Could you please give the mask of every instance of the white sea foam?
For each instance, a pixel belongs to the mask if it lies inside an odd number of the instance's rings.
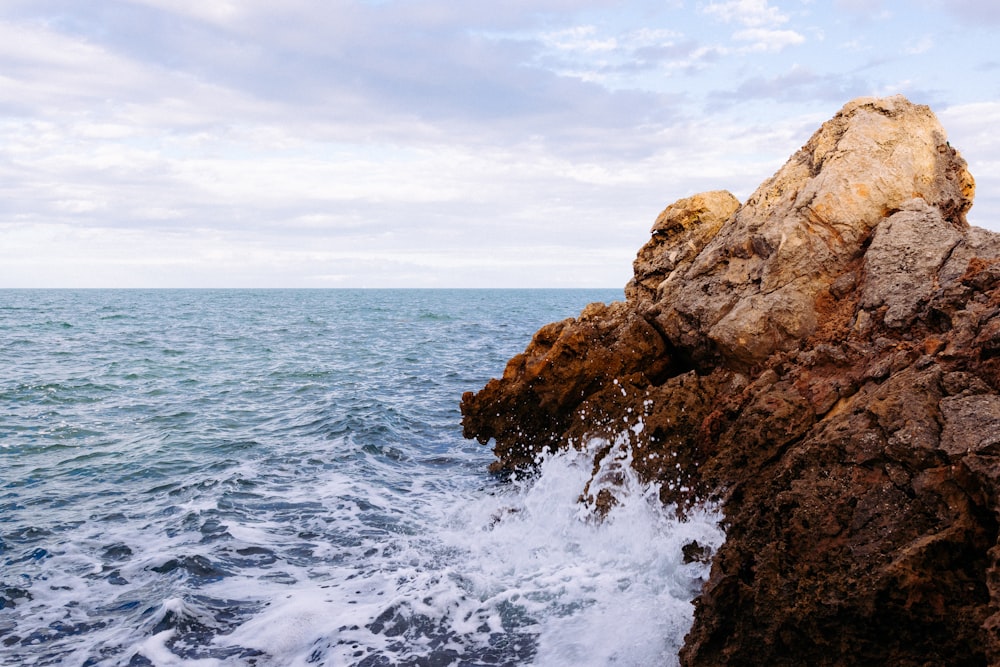
[[[67,542],[37,566],[46,570],[46,585],[32,588],[34,598],[17,609],[45,634],[58,624],[82,624],[120,607],[122,620],[88,632],[86,645],[76,645],[63,658],[80,664],[109,647],[120,647],[99,664],[125,664],[138,656],[157,666],[321,665],[436,664],[485,664],[559,666],[673,664],[692,619],[691,601],[707,574],[708,564],[683,562],[682,547],[693,540],[714,549],[724,540],[715,512],[703,509],[682,521],[660,503],[656,486],[639,483],[629,466],[631,452],[619,442],[603,460],[602,478],[619,501],[603,521],[579,497],[592,471],[593,452],[607,443],[594,443],[588,452],[569,451],[546,457],[532,477],[501,484],[479,473],[449,478],[411,461],[367,460],[367,472],[333,466],[283,470],[269,462],[243,464],[229,471],[229,480],[274,478],[241,508],[240,518],[220,516],[220,489],[236,484],[222,480],[188,482],[192,498],[181,488],[166,511],[138,529],[134,522],[106,522],[80,542]],[[130,544],[120,563],[96,558],[104,545]],[[222,521],[223,538],[204,528],[212,520]],[[114,585],[108,571],[113,568],[129,585]],[[70,632],[62,642],[70,647],[76,641]]]
[[[626,467],[618,505],[600,522],[577,500],[592,467],[589,453],[567,452],[546,458],[535,478],[492,489],[491,493],[465,491],[429,497],[402,509],[408,530],[363,541],[357,548],[370,554],[361,561],[347,560],[298,585],[275,590],[264,611],[215,643],[261,650],[275,665],[356,664],[377,655],[397,664],[433,655],[438,662],[452,655],[469,663],[470,656],[507,656],[500,664],[573,665],[627,665],[672,664],[691,622],[692,600],[708,570],[705,563],[684,564],[681,547],[693,540],[715,549],[723,539],[716,514],[703,509],[682,522],[659,503],[655,487],[640,484]],[[382,491],[367,496],[361,505],[406,502],[405,497],[389,497]],[[212,594],[231,593],[232,581],[222,580]],[[335,496],[342,499],[349,490],[334,480]]]

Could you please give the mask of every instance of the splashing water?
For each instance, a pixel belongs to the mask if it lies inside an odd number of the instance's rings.
[[[707,573],[707,564],[682,562],[681,548],[693,540],[716,548],[721,542],[717,516],[707,510],[681,522],[659,502],[655,486],[644,486],[628,474],[617,505],[602,523],[577,501],[592,465],[589,453],[565,452],[544,459],[538,475],[482,495],[456,495],[428,510],[415,534],[401,535],[372,556],[382,561],[377,569],[353,564],[333,571],[325,584],[286,591],[268,610],[224,638],[221,643],[269,651],[278,646],[286,664],[309,664],[310,659],[337,664],[454,664],[625,665],[669,664],[674,661],[691,620],[691,602]]]

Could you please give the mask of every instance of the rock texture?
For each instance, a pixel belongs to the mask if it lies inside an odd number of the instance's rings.
[[[705,193],[671,204],[656,221],[650,242],[639,251],[624,302],[588,306],[579,317],[545,326],[497,380],[462,398],[464,434],[494,445],[496,471],[530,467],[545,448],[580,446],[597,438],[625,443],[633,466],[645,480],[659,482],[661,499],[683,511],[693,503],[715,500],[723,509],[728,540],[717,553],[681,657],[683,665],[1000,665],[1000,236],[966,224],[975,183],[929,108],[894,97],[851,101],[741,206],[728,192]],[[599,512],[614,511],[615,485],[595,478],[581,496]],[[610,445],[598,451],[594,472],[605,470]]]

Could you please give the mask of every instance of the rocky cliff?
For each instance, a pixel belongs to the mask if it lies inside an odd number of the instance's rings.
[[[464,434],[494,445],[496,471],[530,467],[540,451],[604,439],[622,445],[597,451],[594,477],[581,496],[598,512],[614,511],[616,487],[606,457],[619,457],[647,480],[659,482],[661,499],[683,510],[695,502],[714,501],[722,507],[728,540],[716,555],[681,657],[683,665],[1000,665],[1000,235],[968,226],[975,183],[932,112],[901,97],[850,101],[743,204],[722,190],[700,194],[671,204],[654,223],[651,240],[639,251],[624,302],[590,305],[578,317],[544,326],[498,378],[462,399]]]

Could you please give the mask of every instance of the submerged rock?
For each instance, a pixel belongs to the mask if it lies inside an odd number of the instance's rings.
[[[579,317],[543,327],[499,379],[462,398],[465,436],[494,443],[495,471],[530,467],[544,449],[578,446],[598,438],[629,443],[632,467],[647,481],[660,483],[660,498],[682,512],[696,502],[718,501],[724,512],[728,540],[715,556],[681,659],[684,665],[998,664],[1000,656],[1000,236],[966,224],[975,183],[931,111],[900,97],[852,100],[741,206],[726,192],[705,193],[671,204],[655,223],[651,240],[639,252],[624,303],[590,305]],[[614,485],[603,481],[580,491],[600,511],[614,511]]]

